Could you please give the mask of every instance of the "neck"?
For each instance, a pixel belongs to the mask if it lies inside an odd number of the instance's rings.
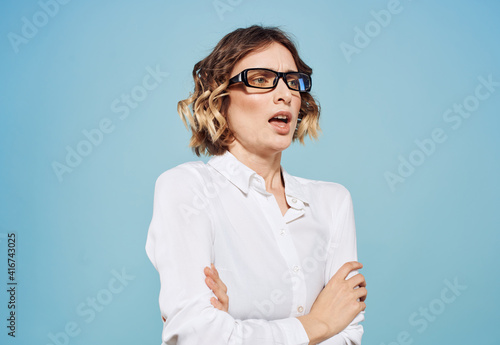
[[[239,146],[232,146],[227,150],[241,162],[254,171],[263,178],[265,182],[266,190],[271,193],[275,191],[283,190],[284,186],[281,176],[281,151],[273,154],[266,155],[250,152]]]

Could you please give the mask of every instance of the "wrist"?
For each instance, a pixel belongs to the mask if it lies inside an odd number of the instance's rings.
[[[328,333],[328,329],[327,325],[310,315],[312,314],[308,314],[303,316],[297,317],[297,318],[302,324],[308,336],[309,340],[309,345],[315,345],[329,338]]]

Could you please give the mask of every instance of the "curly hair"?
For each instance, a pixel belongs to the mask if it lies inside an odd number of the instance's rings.
[[[195,64],[192,74],[195,84],[194,92],[187,98],[178,102],[177,110],[186,127],[192,131],[192,135],[189,145],[197,156],[203,155],[223,155],[227,150],[229,145],[234,139],[225,117],[229,102],[227,89],[231,72],[236,63],[251,52],[264,48],[273,43],[279,43],[289,50],[299,71],[308,74],[312,74],[312,70],[299,56],[295,45],[288,34],[276,27],[266,27],[255,25],[246,28],[240,28],[228,34],[221,39],[211,53],[207,57]],[[316,139],[320,130],[319,124],[320,108],[318,103],[309,92],[303,92],[301,96],[301,105],[299,113],[299,121],[292,140],[299,140],[303,145],[305,136]]]

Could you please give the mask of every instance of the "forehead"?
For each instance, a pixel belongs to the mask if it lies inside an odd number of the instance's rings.
[[[272,44],[250,53],[236,63],[232,70],[231,76],[239,73],[245,69],[250,68],[268,68],[279,72],[298,71],[293,57],[289,50],[279,43],[272,43]]]

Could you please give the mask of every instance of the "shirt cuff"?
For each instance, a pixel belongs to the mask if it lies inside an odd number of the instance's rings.
[[[288,318],[279,320],[271,321],[277,323],[280,328],[285,335],[287,341],[287,345],[309,345],[309,339],[307,334],[301,322],[295,317]]]

